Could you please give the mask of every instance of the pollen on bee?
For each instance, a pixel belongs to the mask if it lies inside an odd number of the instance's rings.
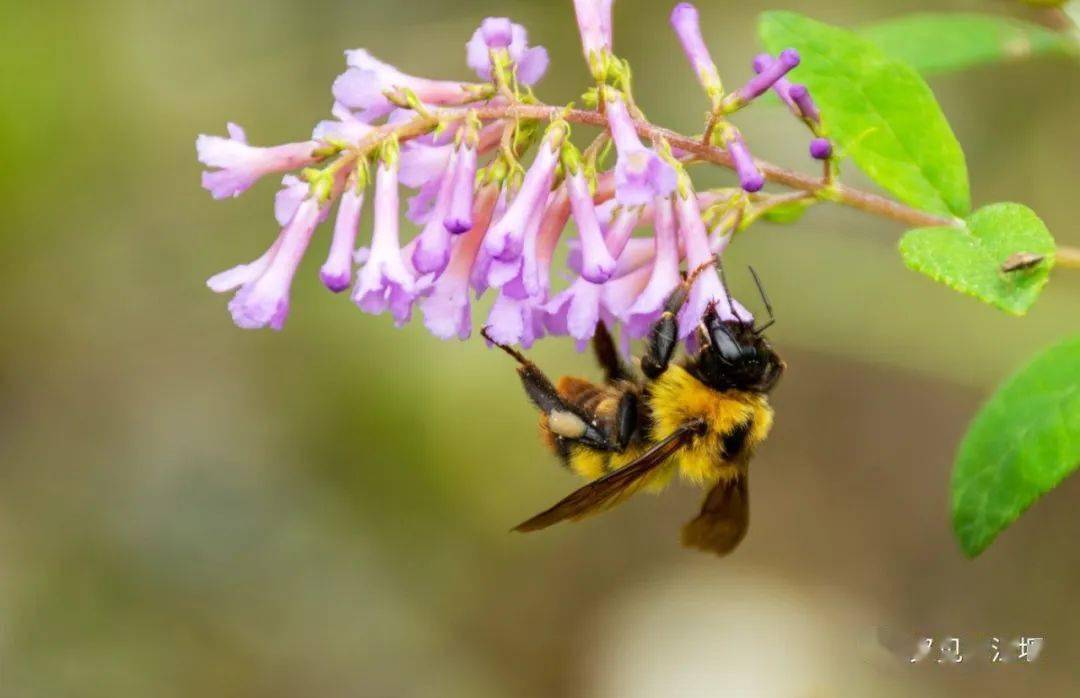
[[[548,427],[551,431],[560,436],[573,439],[581,437],[586,431],[587,425],[579,416],[567,411],[554,410],[549,414],[548,421]]]

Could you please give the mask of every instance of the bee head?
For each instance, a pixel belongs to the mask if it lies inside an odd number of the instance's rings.
[[[753,392],[768,393],[776,384],[786,366],[760,331],[746,323],[721,320],[714,307],[710,307],[705,314],[699,336],[701,348],[695,357],[691,359],[688,369],[707,385],[720,391],[732,389]]]

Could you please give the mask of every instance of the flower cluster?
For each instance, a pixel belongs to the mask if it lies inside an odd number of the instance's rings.
[[[281,231],[262,257],[211,277],[207,285],[216,292],[235,292],[228,307],[238,327],[282,329],[288,314],[291,283],[318,227],[337,209],[321,281],[333,293],[349,290],[353,302],[367,314],[389,313],[400,326],[418,310],[431,333],[442,339],[472,335],[472,301],[489,290],[495,298],[485,324],[493,341],[527,346],[543,335],[568,335],[583,347],[601,322],[619,328],[622,346],[645,335],[687,270],[701,269],[679,318],[679,338],[690,340],[710,305],[731,322],[752,322],[751,314],[730,297],[712,262],[724,251],[733,234],[762,211],[765,178],[729,116],[771,88],[813,130],[812,156],[829,162],[833,150],[821,132],[820,116],[805,87],[788,82],[785,75],[800,62],[795,50],[754,59],[755,76],[738,90],[726,94],[701,34],[696,8],[683,2],[673,10],[670,21],[712,106],[703,143],[726,150],[738,176],[739,187],[696,192],[684,166],[693,159],[650,128],[632,97],[629,67],[613,53],[611,0],[574,0],[583,49],[595,85],[584,96],[606,127],[583,151],[571,142],[571,112],[541,104],[531,91],[549,67],[545,48],[530,45],[525,29],[506,18],[486,18],[466,44],[466,61],[478,81],[432,80],[407,74],[360,49],[346,52],[347,70],[333,82],[333,119],[318,123],[309,140],[272,147],[253,147],[240,126],[228,125],[228,137],[198,136],[198,159],[212,170],[203,173],[203,185],[215,198],[236,197],[265,175],[284,174],[274,207]],[[554,255],[572,218],[577,239],[566,243],[568,286],[556,292],[551,288]],[[369,242],[358,248],[359,223],[369,187],[373,190],[373,226]],[[410,192],[402,215],[401,191]],[[650,227],[652,236],[634,235]]]

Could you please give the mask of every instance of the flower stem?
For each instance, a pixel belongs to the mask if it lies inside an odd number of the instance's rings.
[[[959,218],[943,216],[916,209],[884,196],[854,188],[835,181],[829,182],[822,178],[781,167],[762,160],[756,160],[757,166],[768,181],[810,194],[819,199],[829,201],[914,227],[960,227],[964,222]],[[607,121],[602,111],[574,109],[543,104],[516,104],[489,104],[474,109],[477,117],[483,121],[506,118],[542,120],[564,119],[569,122],[606,128]],[[687,136],[643,120],[634,120],[636,132],[644,139],[666,139],[672,147],[682,150],[701,160],[734,170],[734,164],[726,150],[704,142],[699,137]],[[421,116],[364,140],[394,135],[403,140],[422,135],[434,128],[439,119],[460,118],[459,109],[442,108],[429,117]],[[1059,246],[1056,259],[1060,266],[1080,269],[1080,249]],[[364,142],[356,150],[370,149],[371,143]]]
[[[1057,246],[1054,257],[1056,266],[1071,269],[1080,269],[1080,248],[1065,246]]]
[[[768,181],[810,193],[825,199],[875,215],[918,227],[960,225],[960,220],[928,213],[902,204],[886,197],[852,188],[838,183],[826,184],[820,178],[777,166],[757,159],[757,165]],[[701,159],[734,170],[734,164],[725,150],[703,142],[698,138],[683,135],[648,122],[635,121],[635,128],[642,138],[665,138],[673,147],[681,149]],[[601,127],[607,126],[603,115],[595,111],[573,109],[569,110],[546,105],[513,105],[479,110],[481,118],[497,118],[509,113],[522,118],[549,119],[560,112],[567,121]]]

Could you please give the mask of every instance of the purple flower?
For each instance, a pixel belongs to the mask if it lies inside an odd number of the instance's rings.
[[[632,120],[621,97],[615,94],[606,104],[605,113],[618,156],[615,168],[615,183],[616,197],[620,204],[631,206],[643,205],[655,198],[667,196],[676,188],[677,179],[674,167],[657,154],[643,145],[638,137]]]
[[[235,324],[243,329],[255,329],[269,326],[276,330],[281,330],[288,314],[291,282],[307,248],[320,217],[319,204],[315,198],[307,198],[298,208],[294,217],[284,228],[275,244],[276,248],[261,274],[256,279],[243,284],[229,304],[229,309]]]
[[[529,254],[524,257],[522,276],[525,288],[531,297],[547,298],[550,287],[550,269],[554,251],[570,217],[571,208],[565,183],[549,195],[544,213],[540,220],[539,227],[536,234],[536,243]]]
[[[196,146],[199,161],[210,167],[219,169],[202,173],[202,185],[217,199],[237,196],[249,188],[264,175],[292,170],[309,165],[318,160],[314,154],[319,145],[314,140],[271,147],[256,147],[248,145],[244,130],[236,124],[228,123],[229,138],[202,134],[197,137]]]
[[[338,293],[348,288],[351,283],[353,258],[355,250],[355,244],[363,201],[363,192],[358,190],[353,186],[349,186],[343,194],[340,203],[331,244],[327,259],[320,270],[320,277],[325,286],[333,292]]]
[[[335,120],[325,120],[318,123],[312,132],[312,138],[319,141],[338,140],[356,144],[369,136],[374,129],[372,126],[356,118],[348,108],[339,103],[335,103],[332,109]]]
[[[593,283],[584,278],[578,278],[571,286],[544,305],[544,324],[547,331],[554,335],[568,335],[574,338],[580,351],[595,333],[596,326],[601,318],[601,304],[603,285]]]
[[[584,56],[591,66],[598,57],[611,53],[612,41],[612,6],[613,0],[574,0],[575,12],[583,49]]]
[[[428,295],[419,302],[420,309],[424,316],[424,322],[431,333],[442,340],[456,336],[463,340],[471,335],[471,316],[469,298],[470,272],[475,262],[492,215],[498,194],[497,188],[489,185],[482,190],[476,198],[474,216],[476,224],[468,233],[454,238],[450,260],[445,270],[435,282]]]
[[[453,149],[453,145],[436,146],[426,145],[410,141],[404,144],[401,148],[399,159],[399,181],[406,186],[416,188],[442,176],[447,167]]]
[[[728,295],[712,262],[713,256],[708,237],[695,196],[682,197],[676,196],[675,206],[679,232],[685,248],[688,274],[707,264],[708,268],[700,272],[678,317],[680,339],[686,339],[694,332],[707,308],[714,304],[721,319],[727,321],[753,322],[753,316]]]
[[[620,259],[643,213],[643,207],[621,207],[615,215],[614,219],[608,227],[604,236],[606,247],[611,256],[616,260]]]
[[[644,265],[621,277],[610,280],[603,285],[602,304],[605,312],[616,318],[624,317],[633,305],[637,302],[644,292],[653,274],[653,265],[650,259],[650,263]],[[628,331],[626,337],[630,336]]]
[[[311,190],[309,183],[291,174],[282,177],[282,188],[276,192],[274,208],[275,218],[280,226],[285,226],[293,219],[300,205],[308,196]],[[325,221],[329,214],[329,207],[321,207],[319,222]],[[337,181],[334,188],[337,189]]]
[[[492,80],[491,50],[505,49],[514,65],[518,81],[525,85],[533,85],[542,78],[547,69],[549,61],[546,49],[541,46],[529,48],[526,30],[521,25],[513,23],[507,18],[487,18],[475,32],[467,44],[467,63],[481,79],[488,81]]]
[[[618,259],[615,272],[613,276],[619,278],[644,266],[652,264],[656,254],[656,238],[631,238],[627,243],[622,253]]]
[[[473,214],[474,192],[477,168],[477,148],[473,145],[469,145],[466,138],[458,148],[449,203],[444,222],[446,229],[452,234],[461,234],[471,229],[473,225]]]
[[[361,270],[352,297],[355,303],[365,312],[379,315],[388,308],[398,324],[402,324],[408,320],[415,295],[415,281],[405,265],[399,240],[398,168],[396,162],[384,162],[379,166],[376,178],[374,209],[374,228],[369,258]]]
[[[509,345],[520,344],[526,349],[544,334],[543,319],[543,311],[532,298],[517,299],[504,292],[500,292],[490,312],[486,325],[489,336],[496,342]]]
[[[424,225],[429,219],[433,211],[438,192],[441,187],[443,178],[450,175],[444,173],[443,175],[426,182],[420,187],[416,195],[409,197],[406,214],[406,219],[417,225]]]
[[[796,105],[800,116],[812,123],[816,124],[820,122],[820,114],[808,90],[805,85],[795,84],[790,87],[789,94]]]
[[[827,160],[832,157],[833,150],[831,142],[826,138],[816,138],[811,141],[809,150],[812,157],[819,160]]]
[[[566,186],[574,219],[577,227],[582,248],[582,277],[593,283],[600,284],[610,278],[615,269],[616,261],[609,252],[600,229],[591,193],[583,169],[578,169],[577,173],[569,173],[566,179]]]
[[[552,127],[539,147],[536,157],[526,174],[520,189],[505,213],[490,229],[484,243],[485,248],[491,256],[504,261],[512,260],[521,254],[527,222],[534,216],[540,216],[550,190],[558,160],[558,150],[565,132],[561,127]]]
[[[721,80],[701,33],[698,10],[691,4],[683,2],[675,6],[670,16],[670,22],[682,45],[683,49],[703,88],[715,103],[722,94]]]
[[[678,242],[676,238],[675,220],[670,198],[658,199],[654,206],[654,224],[656,243],[656,254],[647,284],[633,304],[622,313],[626,329],[631,336],[640,337],[645,335],[659,316],[668,297],[680,282]]]
[[[345,51],[349,69],[335,80],[332,91],[335,99],[350,109],[362,110],[361,119],[368,122],[389,114],[395,108],[384,93],[399,88],[411,90],[422,103],[433,105],[452,105],[466,103],[476,95],[467,83],[426,79],[405,74],[396,68],[375,58],[364,49]]]
[[[275,218],[281,227],[287,225],[293,218],[303,200],[309,195],[310,185],[306,182],[293,175],[285,175],[282,180],[282,187],[275,195],[275,202],[274,206]]]
[[[748,192],[755,192],[760,190],[764,185],[765,180],[764,176],[757,167],[744,141],[736,129],[732,128],[725,133],[724,138],[727,150],[734,163],[735,169],[743,189]]]
[[[427,146],[415,151],[407,145],[403,152],[402,168],[408,167],[409,172],[400,176],[403,182],[406,178],[415,186],[419,186],[419,192],[409,199],[406,217],[416,225],[424,225],[431,213],[444,176],[455,177],[455,171],[449,171],[447,165],[453,146],[448,144],[444,146]],[[481,129],[476,145],[467,146],[475,152],[464,154],[464,160],[459,156],[457,172],[461,172],[462,167],[470,168],[475,180],[476,162],[478,155],[491,149],[497,143],[502,130],[502,122],[498,121]],[[471,194],[463,181],[458,181],[450,214],[456,217],[454,225],[461,224],[460,209],[470,203]]]
[[[620,278],[611,280],[603,285],[601,299],[601,319],[611,323],[609,329],[614,330],[618,323],[619,318],[623,317],[628,309],[634,304],[644,291],[652,275],[652,265],[650,264]],[[631,339],[635,338],[631,333],[629,327],[624,326],[618,337],[617,345],[621,354],[629,360],[631,356],[630,345]]]
[[[451,173],[455,161],[452,157],[446,174],[441,178],[441,182],[432,213],[420,234],[416,238],[417,243],[412,252],[411,257],[412,264],[419,274],[441,273],[450,259],[450,234],[444,223],[449,206],[454,182]]]
[[[761,69],[756,76],[729,97],[725,102],[729,111],[740,108],[759,96],[772,87],[800,62],[800,57],[796,49],[787,49],[781,52],[778,60],[760,62]],[[755,59],[755,70],[758,66],[758,61]]]
[[[523,281],[517,284],[511,284],[516,280],[521,280],[523,265],[523,257],[519,256],[509,261],[491,259],[487,267],[487,288],[502,289],[511,296],[517,298],[526,298],[532,295],[525,290]]]
[[[601,319],[612,320],[620,313],[629,307],[645,282],[644,277],[639,283],[615,281],[604,283],[595,283],[583,275],[573,282],[570,287],[559,294],[544,306],[546,328],[549,333],[557,335],[569,335],[577,341],[577,347],[580,352],[595,333],[596,325]],[[637,220],[640,209],[620,209],[604,237],[605,251],[609,256],[615,257],[623,250]]]
[[[500,48],[506,48],[511,45],[513,29],[513,23],[507,18],[497,18],[489,17],[482,22],[479,31],[486,46],[491,49]]]
[[[816,126],[820,121],[820,114],[806,87],[800,84],[793,84],[785,78],[781,77],[775,81],[772,87],[777,94],[789,107],[795,115]],[[775,66],[777,61],[767,54],[760,54],[754,58],[753,67],[757,73],[764,73],[769,70],[778,70]]]
[[[489,288],[488,279],[488,273],[493,262],[493,258],[482,244],[470,273],[470,283],[478,298]],[[491,212],[491,222],[500,220],[508,207],[508,193],[506,188],[500,187]],[[485,228],[485,236],[490,230],[490,223]]]
[[[283,236],[280,232],[273,244],[258,259],[245,264],[241,264],[216,274],[208,279],[206,284],[214,293],[223,293],[234,290],[244,285],[254,281],[262,275],[270,264],[282,242]]]
[[[540,262],[539,235],[542,224],[549,218],[546,212],[530,217],[526,224],[521,256],[508,261],[492,259],[488,271],[488,283],[491,287],[500,289],[505,294],[518,299],[533,298],[538,304],[546,300],[548,289],[548,267]],[[559,197],[552,192],[541,207],[550,207]]]

